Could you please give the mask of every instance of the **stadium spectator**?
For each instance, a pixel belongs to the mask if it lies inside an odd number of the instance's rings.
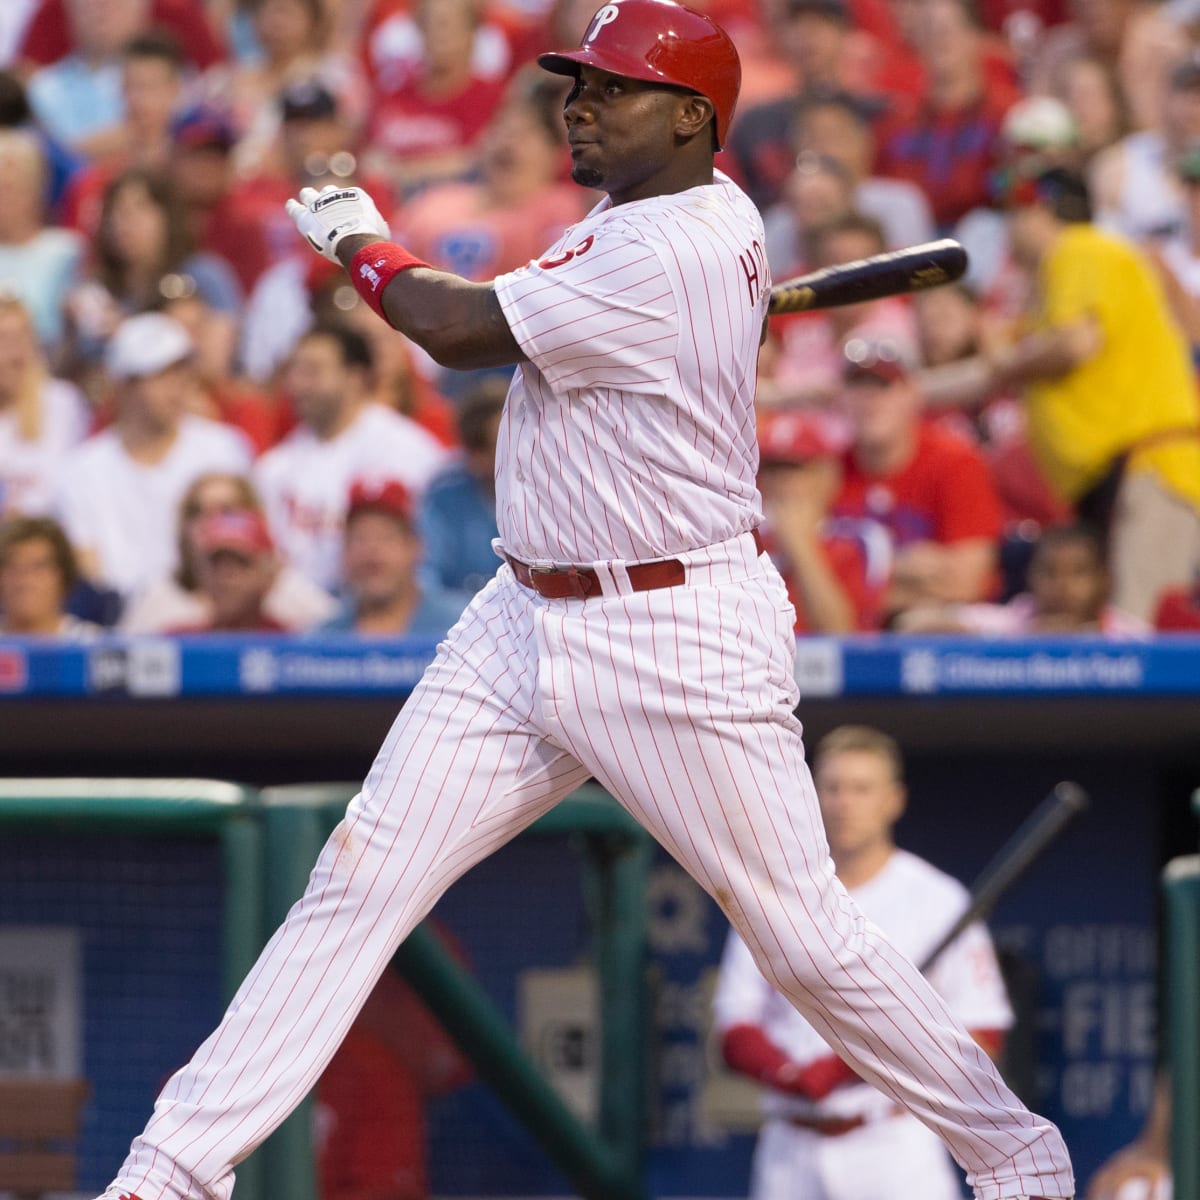
[[[121,86],[124,108],[123,118],[114,131],[114,145],[105,157],[85,165],[72,176],[62,201],[61,212],[63,223],[91,237],[99,226],[103,195],[109,183],[120,171],[134,166],[163,172],[168,169],[173,147],[173,122],[183,94],[183,55],[175,38],[154,30],[134,37],[122,48]]]
[[[1149,260],[1131,244],[1092,225],[1087,190],[1080,176],[1055,167],[1030,179],[1013,178],[1009,194],[1010,241],[1015,259],[1037,280],[1028,311],[1027,333],[950,367],[940,381],[929,371],[922,382],[926,392],[970,404],[1004,386],[1021,386],[1025,392],[1030,443],[1052,489],[1078,513],[1107,530],[1116,606],[1150,621],[1162,590],[1191,583],[1200,560],[1200,424],[1195,377],[1185,335],[1172,316],[1159,278]]]
[[[764,510],[763,538],[783,577],[796,612],[796,633],[837,634],[879,628],[880,609],[891,566],[891,541],[886,529],[869,519],[832,519],[831,508],[842,479],[837,446],[824,429],[819,415],[798,411],[767,412],[759,426],[760,465],[758,479]]]
[[[841,394],[845,345],[850,338],[890,338],[898,343],[915,344],[916,324],[911,304],[907,298],[889,297],[877,300],[841,306],[822,312],[775,318],[770,324],[761,357],[758,397],[759,407],[832,406]],[[850,210],[835,216],[813,229],[807,239],[814,269],[878,254],[884,249],[882,229],[876,220]]]
[[[844,0],[782,0],[775,31],[778,47],[796,74],[798,86],[783,97],[747,107],[739,113],[728,138],[727,148],[731,171],[760,209],[765,210],[780,200],[784,183],[794,164],[797,151],[797,120],[807,96],[846,89],[848,68],[847,41],[852,32],[851,16]]]
[[[28,636],[73,639],[85,638],[99,631],[99,627],[68,614],[65,605],[80,576],[75,554],[61,526],[51,518],[16,516],[0,523],[0,636]]]
[[[1015,81],[1004,86],[985,71],[985,38],[968,0],[928,0],[921,6],[920,33],[916,46],[925,72],[925,87],[915,110],[899,110],[885,121],[879,134],[878,174],[915,182],[926,193],[937,226],[945,232],[974,208],[989,204],[988,178],[996,163],[997,145],[1004,113],[1020,97]]]
[[[865,1084],[832,1049],[823,1036],[791,1008],[759,968],[742,937],[729,932],[713,998],[714,1029],[726,1064],[765,1087],[760,1101],[764,1119],[755,1148],[749,1188],[750,1200],[792,1200],[797,1197],[819,1197],[823,1200],[890,1200],[903,1195],[933,1200],[959,1200],[963,1193],[960,1175],[935,1135],[881,1092]],[[902,757],[894,740],[871,726],[838,726],[815,745],[813,775],[828,847],[839,880],[866,916],[890,936],[917,963],[930,953],[967,905],[967,890],[956,880],[896,845],[894,831],[907,803]],[[987,1054],[997,1057],[1015,1020],[991,938],[982,922],[973,922],[928,968],[929,979]]]
[[[989,180],[989,192],[994,206],[975,208],[957,223],[954,232],[968,253],[968,269],[965,278],[992,312],[1015,320],[1028,293],[1029,281],[1025,272],[1014,263],[1008,244],[1008,231],[1004,213],[994,205],[997,198],[1003,196],[1012,179],[1055,166],[1078,170],[1081,162],[1078,131],[1068,106],[1051,96],[1039,95],[1019,99],[1004,115],[998,147],[997,162]]]
[[[15,295],[0,293],[0,518],[11,514],[42,515],[49,512],[63,457],[85,438],[90,418],[82,394],[68,382],[50,377],[27,309]]]
[[[928,201],[921,188],[911,182],[872,174],[876,154],[875,135],[870,114],[860,100],[846,92],[818,92],[808,97],[800,107],[796,129],[796,149],[800,153],[812,152],[839,161],[850,177],[852,188],[851,203],[855,210],[875,219],[882,225],[886,247],[893,249],[914,245],[933,239],[935,231]]]
[[[852,210],[853,182],[851,175],[836,158],[804,151],[798,156],[783,185],[781,200],[764,213],[765,249],[773,277],[783,279],[813,268],[812,238],[815,231]]]
[[[299,340],[284,371],[284,387],[300,423],[282,442],[257,461],[254,477],[277,546],[284,558],[314,582],[333,592],[340,584],[342,532],[351,484],[357,481],[397,480],[417,497],[446,460],[446,452],[437,440],[413,420],[371,401],[374,366],[368,341],[346,326],[328,324],[313,327]]]
[[[85,575],[128,596],[169,572],[176,562],[175,521],[181,497],[195,477],[210,471],[246,472],[252,459],[249,443],[239,431],[187,413],[192,342],[182,325],[161,313],[145,313],[123,320],[106,347],[105,367],[115,389],[114,424],[87,440],[64,459],[55,508],[77,551]]]
[[[376,94],[366,137],[371,149],[367,164],[386,178],[397,195],[406,197],[433,183],[466,177],[476,166],[480,138],[504,91],[506,79],[476,74],[471,53],[482,19],[482,7],[474,0],[417,0],[413,11],[425,51],[418,70],[394,90]]]
[[[1174,169],[1177,158],[1200,139],[1200,56],[1192,56],[1177,64],[1165,81],[1153,125],[1133,131],[1092,159],[1087,177],[1096,223],[1136,241],[1165,237],[1182,229],[1186,220],[1184,191]]]
[[[1099,152],[1116,143],[1129,134],[1132,128],[1128,105],[1119,81],[1111,67],[1099,58],[1081,54],[1069,58],[1058,67],[1050,83],[1053,96],[1065,104],[1071,115],[1077,132],[1080,157],[1085,168]]]
[[[1173,314],[1187,337],[1194,363],[1200,364],[1200,143],[1196,143],[1178,156],[1173,165],[1174,173],[1183,191],[1184,219],[1181,228],[1162,238],[1149,241],[1143,246],[1152,262],[1159,268]]]
[[[200,292],[189,275],[173,275],[166,278],[159,289],[164,293],[159,308],[185,327],[195,348],[192,360],[195,386],[191,389],[189,411],[197,415],[224,422],[242,431],[248,438],[256,454],[261,454],[276,444],[291,425],[291,417],[275,395],[242,378],[235,369],[238,325],[233,315],[215,308]]]
[[[83,239],[74,231],[47,225],[44,200],[48,184],[47,163],[39,139],[31,129],[0,129],[0,178],[4,179],[5,199],[0,208],[0,285],[21,297],[29,311],[42,346],[49,351],[56,348],[62,334],[62,305],[86,251]]]
[[[435,588],[421,582],[419,569],[423,553],[422,541],[416,526],[412,498],[402,484],[391,480],[373,483],[355,481],[350,490],[345,518],[342,569],[346,599],[342,611],[318,628],[321,633],[351,633],[364,637],[412,637],[441,638],[460,617],[469,597],[464,593]]]
[[[478,178],[432,186],[416,196],[403,208],[394,230],[399,241],[423,260],[473,280],[487,280],[541,256],[544,247],[556,241],[564,229],[582,218],[596,198],[574,184],[560,179],[565,153],[564,127],[561,114],[531,96],[516,93],[493,115],[480,139]]]
[[[385,180],[365,173],[357,153],[361,133],[356,123],[346,117],[346,102],[317,78],[293,81],[275,99],[278,112],[278,127],[271,153],[265,156],[258,170],[235,187],[236,216],[240,223],[252,225],[249,263],[242,268],[242,277],[255,282],[267,267],[283,260],[295,251],[294,227],[284,211],[285,201],[304,187],[357,184],[368,188],[386,213],[394,206]]]
[[[1004,510],[1005,528],[1023,539],[1031,531],[1029,523],[1038,528],[1068,519],[1070,510],[1051,490],[1032,455],[1027,438],[1025,412],[1018,393],[1012,388],[998,390],[969,412],[957,410],[931,416],[979,443]],[[988,313],[970,287],[962,282],[921,292],[915,299],[922,368],[936,368],[975,357],[1003,333],[1004,324]],[[922,387],[927,404],[930,398]]]
[[[170,179],[162,173],[133,167],[117,175],[105,190],[95,244],[95,259],[90,277],[70,291],[65,303],[69,338],[68,363],[84,377],[94,369],[114,328],[123,317],[157,307],[165,296],[179,287],[192,287],[213,307],[232,315],[240,309],[241,289],[229,263],[215,255],[194,249],[185,217]]]
[[[185,492],[179,506],[177,526],[178,555],[175,568],[132,597],[119,618],[122,633],[155,633],[174,628],[203,627],[212,621],[209,597],[200,589],[198,565],[200,525],[211,516],[236,512],[261,512],[260,499],[246,475],[212,472],[198,476]],[[335,599],[287,564],[278,561],[263,603],[263,613],[281,627],[291,631],[305,631],[334,615],[337,608]]]
[[[1028,90],[1034,94],[1052,91],[1055,76],[1065,62],[1084,54],[1106,65],[1115,74],[1129,106],[1132,128],[1148,128],[1159,120],[1159,99],[1164,76],[1187,49],[1188,33],[1169,15],[1173,6],[1141,4],[1136,0],[1068,0],[1068,21],[1058,23],[1039,38],[1027,75]]]
[[[202,72],[222,61],[225,53],[218,25],[208,19],[204,0],[150,0],[141,12],[137,26],[129,33],[128,9],[124,5],[82,0],[81,6],[90,10],[76,14],[73,7],[81,0],[33,0],[33,9],[18,46],[15,61],[27,72],[59,61],[94,41],[94,34],[88,28],[80,35],[78,28],[80,22],[101,23],[116,20],[117,29],[104,33],[105,41],[118,45],[127,37],[153,26],[171,33],[184,49],[192,68]]]
[[[495,492],[495,454],[501,415],[508,384],[497,376],[479,380],[465,394],[457,410],[457,427],[462,453],[430,482],[417,516],[425,547],[424,575],[443,588],[474,593],[495,574],[499,563],[492,541],[498,537]]]
[[[197,593],[204,603],[206,618],[201,623],[178,626],[166,631],[177,634],[228,632],[285,632],[285,627],[268,614],[266,601],[276,577],[277,565],[274,547],[261,512],[251,509],[239,509],[210,514],[197,520],[194,537]]]
[[[248,0],[258,53],[249,61],[236,63],[211,75],[205,99],[230,111],[238,136],[234,162],[241,175],[248,177],[279,166],[271,160],[280,124],[279,96],[295,83],[316,80],[336,96],[343,113],[355,127],[364,119],[367,100],[366,86],[356,61],[327,44],[330,16],[322,0]]]
[[[1049,527],[1042,532],[1036,544],[1028,567],[1027,590],[1003,604],[980,604],[920,606],[899,615],[894,625],[898,631],[920,633],[961,633],[991,636],[1017,636],[1097,632],[1114,638],[1147,637],[1151,629],[1147,623],[1113,606],[1103,533],[1090,525],[1076,523]]]
[[[459,441],[456,425],[458,401],[451,401],[438,387],[449,376],[403,335],[380,322],[369,306],[347,285],[343,275],[336,274],[326,283],[317,285],[310,294],[314,323],[345,324],[365,337],[371,349],[374,371],[374,385],[370,400],[410,418],[429,432],[447,449],[457,449]],[[460,372],[454,378],[461,378],[465,395],[479,379],[497,372]]]
[[[852,431],[852,444],[843,456],[843,480],[833,507],[834,517],[871,518],[888,528],[894,551],[892,574],[882,608],[885,624],[913,605],[932,602],[973,602],[989,597],[996,583],[997,543],[1001,527],[1000,504],[979,451],[963,439],[922,419],[922,398],[913,374],[917,364],[914,346],[889,340],[853,339],[847,343],[843,400]]]
[[[125,115],[121,83],[123,49],[130,40],[145,29],[149,13],[149,0],[62,0],[70,39],[70,51],[36,70],[28,80],[28,98],[40,125],[55,141],[85,158],[104,157],[119,150],[124,140],[119,128]],[[28,32],[36,32],[36,20]]]
[[[374,0],[369,4],[360,44],[360,50],[372,91],[378,95],[391,94],[406,85],[419,73],[425,52],[424,40],[412,0]],[[507,79],[525,56],[513,43],[520,34],[510,18],[515,6],[484,5],[482,18],[476,29],[469,53],[472,73],[482,79],[500,81]],[[579,10],[577,16],[566,21],[573,26],[565,36],[571,44],[579,41],[595,10],[592,0],[568,0],[567,9],[573,4]],[[545,44],[557,43],[551,37]],[[535,54],[540,46],[531,48]]]

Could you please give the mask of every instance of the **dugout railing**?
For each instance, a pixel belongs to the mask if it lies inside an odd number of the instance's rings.
[[[144,948],[157,961],[145,970],[136,961],[140,947],[114,932],[83,938],[90,1003],[101,1009],[119,995],[127,1020],[97,1035],[108,1013],[89,1013],[88,1038],[143,1040],[135,1018],[140,1004],[171,1008],[153,981],[176,970],[192,938],[187,913],[215,905],[209,921],[220,928],[205,967],[220,976],[219,996],[195,1006],[203,1015],[202,1037],[248,971],[263,943],[302,892],[319,851],[357,787],[322,783],[255,790],[217,781],[174,779],[0,779],[0,825],[5,831],[0,867],[12,884],[0,899],[0,929],[14,922],[37,927],[75,920],[115,924],[129,918],[141,937],[141,921],[159,922]],[[600,1047],[599,1099],[594,1129],[574,1114],[524,1053],[504,1016],[468,972],[422,926],[404,943],[393,964],[436,1013],[487,1083],[584,1198],[644,1200],[641,1172],[645,1144],[646,1008],[646,883],[653,851],[651,839],[601,788],[581,788],[521,836],[567,837],[577,851],[599,993]],[[316,1200],[309,1100],[236,1171],[238,1200]],[[153,1094],[180,1061],[170,1060],[150,1091],[145,1077],[121,1095],[122,1125],[93,1148],[87,1186],[99,1186],[97,1158],[110,1174],[148,1113]],[[209,846],[190,873],[208,875],[205,894],[180,916],[142,912],[146,907],[168,909],[174,847],[180,840]],[[120,1045],[108,1045],[100,1062],[87,1046],[83,1068],[94,1088],[86,1120],[94,1124],[113,1091],[98,1074],[119,1072]],[[100,1001],[94,1001],[96,977],[104,980]],[[73,916],[69,904],[89,910]]]

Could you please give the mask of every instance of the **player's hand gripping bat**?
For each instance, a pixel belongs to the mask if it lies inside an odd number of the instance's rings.
[[[920,963],[921,972],[926,972],[947,947],[972,923],[987,916],[1003,894],[1030,867],[1068,823],[1087,808],[1089,800],[1085,790],[1074,782],[1064,781],[1059,783],[992,858],[973,884],[967,908]]]
[[[969,261],[965,249],[953,239],[943,239],[821,269],[775,285],[771,291],[768,314],[775,315],[823,309],[919,291],[949,283],[961,278]]]

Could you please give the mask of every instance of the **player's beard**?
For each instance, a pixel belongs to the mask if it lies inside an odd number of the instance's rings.
[[[595,168],[576,163],[572,165],[571,178],[577,184],[585,188],[596,190],[603,190],[603,174]]]

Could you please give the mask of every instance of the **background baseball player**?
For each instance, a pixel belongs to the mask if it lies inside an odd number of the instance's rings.
[[[750,1194],[753,1200],[890,1200],[898,1196],[920,1196],[925,1200],[960,1200],[961,1183],[942,1144],[932,1132],[882,1093],[864,1083],[762,975],[744,941],[731,930],[723,954],[714,1001],[714,1026],[725,1061],[734,1069],[764,1084],[763,1123],[755,1150]],[[813,754],[813,776],[838,877],[866,917],[881,925],[895,944],[916,962],[922,961],[969,902],[967,891],[958,881],[894,844],[893,831],[906,803],[901,754],[892,737],[865,726],[841,726],[824,737]],[[1013,1017],[988,932],[977,923],[947,947],[928,971],[929,980],[979,1042],[994,1056]]]
[[[483,285],[425,267],[393,242],[372,200],[357,188],[305,193],[288,207],[309,242],[348,267],[352,282],[380,314],[447,367],[516,365],[497,449],[497,516],[504,564],[468,607],[398,716],[363,785],[317,862],[307,890],[258,960],[218,1028],[168,1084],[107,1198],[226,1200],[235,1167],[310,1090],[396,947],[454,880],[592,776],[599,780],[719,902],[773,981],[868,1080],[921,1113],[966,1165],[981,1200],[1071,1196],[1073,1173],[1058,1130],[1023,1107],[918,971],[859,915],[835,880],[795,713],[793,612],[781,577],[760,550],[754,414],[755,363],[771,289],[758,210],[713,164],[739,92],[740,66],[731,39],[707,17],[667,0],[620,0],[598,10],[579,50],[541,56],[542,67],[575,79],[564,106],[575,181],[607,196],[538,261]]]

